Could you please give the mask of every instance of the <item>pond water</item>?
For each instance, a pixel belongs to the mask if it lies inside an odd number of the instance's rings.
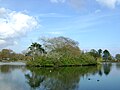
[[[17,64],[19,65],[0,65],[0,90],[120,90],[120,63],[103,63],[103,64],[98,66],[94,66],[74,67],[54,68],[28,68],[24,66],[26,65]]]

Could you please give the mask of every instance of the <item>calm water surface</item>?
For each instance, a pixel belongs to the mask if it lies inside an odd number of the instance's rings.
[[[1,63],[0,68],[0,90],[120,90],[120,63],[103,63],[103,64],[99,66],[79,67],[75,67],[57,68],[28,68],[23,65],[2,65]]]

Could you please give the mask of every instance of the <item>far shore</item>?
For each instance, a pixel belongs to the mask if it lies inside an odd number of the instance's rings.
[[[26,65],[26,63],[22,62],[0,62],[0,65]]]
[[[56,66],[52,65],[33,65],[31,66],[34,67],[73,67],[86,66],[96,66],[98,64],[81,64],[79,65],[60,65],[58,66],[54,65]],[[5,65],[13,65],[22,66],[20,65],[24,66],[29,66],[28,67],[32,65],[27,65],[26,64],[26,62],[24,61],[11,61],[13,62],[7,61],[1,61],[0,64],[0,66]],[[107,61],[107,62],[111,62],[114,63],[115,62],[119,62],[117,61]],[[103,60],[103,63],[106,62],[105,60],[104,62]]]

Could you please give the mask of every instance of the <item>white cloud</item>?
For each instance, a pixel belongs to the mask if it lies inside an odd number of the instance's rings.
[[[51,3],[59,3],[57,4],[62,3],[66,3],[70,5],[72,7],[78,10],[85,6],[86,1],[84,0],[50,0]]]
[[[95,0],[102,5],[109,7],[107,8],[112,8],[113,10],[116,6],[116,5],[120,4],[120,0]]]
[[[47,32],[48,34],[59,35],[63,33],[61,32],[56,32],[58,31],[54,32]]]
[[[71,6],[79,10],[80,9],[85,6],[85,5],[87,2],[87,0],[86,1],[84,0],[50,0],[51,3],[69,3],[70,5]],[[117,6],[115,5],[119,5],[120,4],[120,0],[94,0],[96,1],[101,5],[105,6],[109,8],[113,9]]]
[[[69,2],[67,3],[71,4],[69,5],[78,10],[84,7],[87,1],[83,0],[69,0]]]
[[[98,8],[95,12],[96,14],[101,12],[100,8],[99,10]]]
[[[55,3],[63,3],[67,0],[50,0],[50,2]]]
[[[71,17],[68,15],[66,15],[58,13],[45,13],[37,15],[40,17],[60,17],[58,18],[62,17],[60,18],[67,17]]]
[[[7,46],[16,44],[16,39],[19,38],[23,37],[26,33],[34,29],[38,24],[37,20],[32,16],[30,16],[21,12],[12,11],[8,9],[2,8],[0,8],[0,48],[6,47]]]

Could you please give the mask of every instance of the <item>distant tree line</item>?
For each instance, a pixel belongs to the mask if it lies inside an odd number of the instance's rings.
[[[24,54],[19,53],[15,53],[13,50],[9,49],[2,49],[0,52],[0,61],[24,61],[31,60],[33,58],[29,56],[25,56]]]
[[[98,50],[98,51],[94,49],[91,49],[90,52],[87,53],[90,53],[96,60],[101,58],[103,61],[112,61],[114,59],[108,50],[106,48],[104,51],[101,49]]]

